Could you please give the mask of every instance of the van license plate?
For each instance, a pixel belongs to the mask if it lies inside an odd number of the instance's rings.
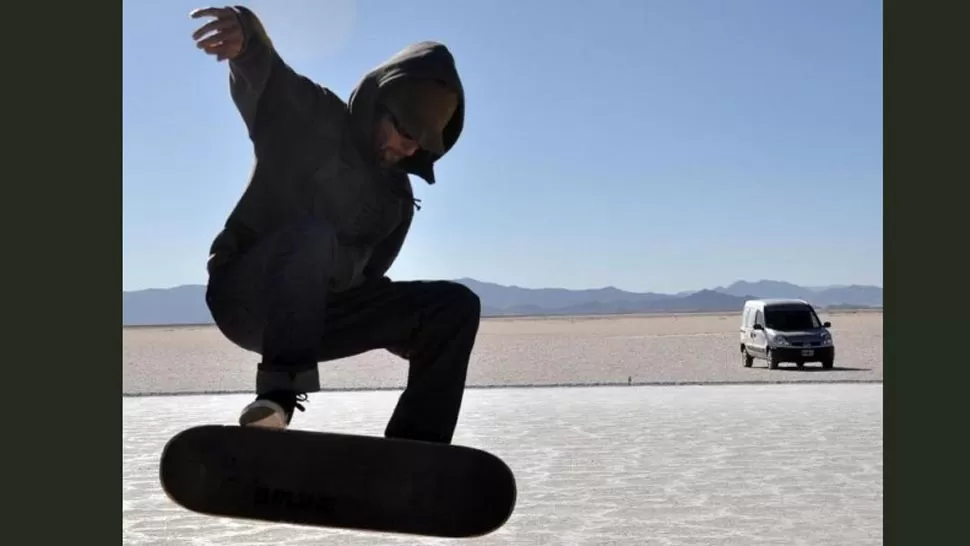
[[[801,353],[802,356],[813,356],[814,352],[813,350],[802,350]]]

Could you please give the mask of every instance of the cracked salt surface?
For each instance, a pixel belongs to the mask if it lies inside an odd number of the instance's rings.
[[[518,476],[519,504],[507,525],[493,535],[463,542],[476,545],[787,545],[877,545],[882,543],[882,386],[878,384],[793,385],[559,388],[471,390],[467,395],[455,442],[489,450],[506,460]],[[403,536],[367,534],[245,522],[197,515],[173,505],[159,488],[157,462],[163,443],[178,430],[201,423],[231,423],[249,396],[239,395],[123,398],[123,543],[131,545],[311,545],[445,544],[454,542]],[[296,415],[296,428],[380,435],[399,393],[387,392],[332,392],[312,394],[306,412]]]

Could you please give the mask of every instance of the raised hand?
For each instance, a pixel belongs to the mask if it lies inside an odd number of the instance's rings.
[[[217,61],[232,60],[241,54],[244,48],[244,32],[237,13],[230,8],[223,8],[209,7],[192,11],[190,16],[195,19],[206,17],[214,17],[213,20],[198,28],[192,35],[198,47],[208,54],[216,56]]]

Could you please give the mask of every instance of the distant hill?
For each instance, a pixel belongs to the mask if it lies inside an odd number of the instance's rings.
[[[205,302],[205,287],[200,285],[184,285],[167,289],[151,289],[123,292],[123,325],[182,324],[197,324],[214,322]]]
[[[554,288],[527,288],[501,285],[465,278],[456,280],[477,293],[483,302],[483,316],[615,314],[688,312],[731,312],[740,310],[745,300],[755,298],[802,298],[820,307],[845,308],[881,307],[883,288],[874,286],[804,287],[781,281],[762,280],[755,282],[739,281],[725,287],[673,294],[628,292],[612,287],[581,290]],[[123,325],[200,324],[211,323],[212,319],[204,300],[204,285],[185,285],[167,289],[152,289],[123,292]]]
[[[755,294],[763,298],[797,298],[812,302],[814,305],[822,307],[837,306],[842,307],[847,306],[879,307],[883,306],[883,289],[877,286],[845,285],[822,287],[804,287],[781,281],[761,280],[756,282],[738,281],[726,287],[720,287],[713,289],[719,292],[739,296],[746,294]]]

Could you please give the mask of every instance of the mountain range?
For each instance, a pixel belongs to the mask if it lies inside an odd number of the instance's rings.
[[[881,308],[883,304],[883,288],[878,286],[850,285],[807,287],[781,281],[763,280],[753,282],[739,281],[727,286],[670,294],[647,292],[642,293],[625,291],[612,287],[594,289],[528,288],[495,284],[468,278],[455,280],[472,289],[482,300],[483,316],[625,314],[639,313],[732,312],[741,310],[745,300],[759,298],[801,298],[820,308]],[[201,285],[184,285],[166,289],[149,289],[123,292],[123,326],[212,323],[212,319],[204,300],[205,287]]]

